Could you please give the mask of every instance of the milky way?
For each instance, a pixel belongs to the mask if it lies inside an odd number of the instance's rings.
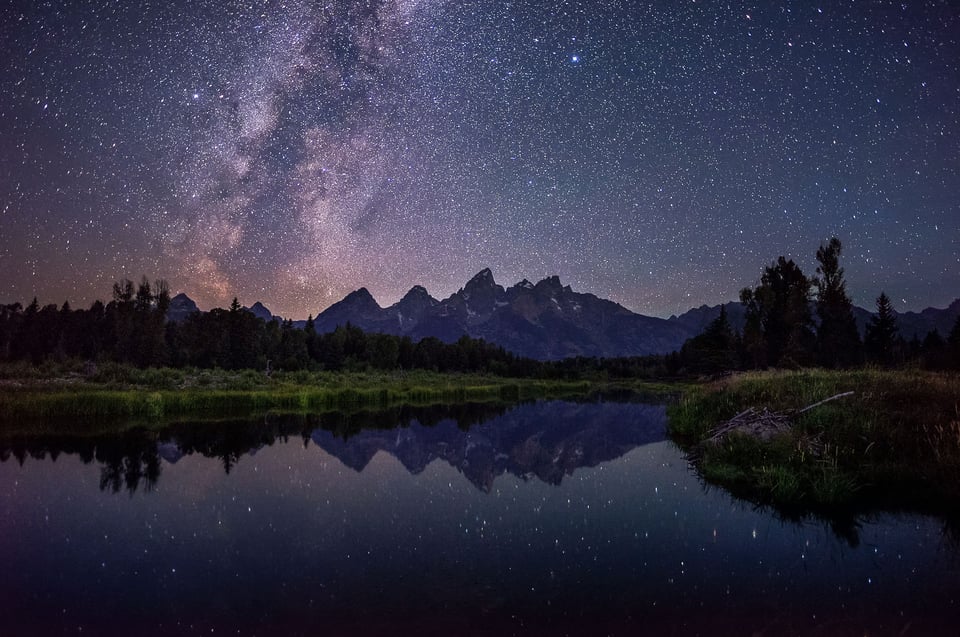
[[[834,234],[842,239],[849,287],[855,301],[868,307],[883,288],[903,310],[945,304],[960,294],[960,16],[949,3],[791,2],[485,2],[426,0],[238,3],[212,0],[192,2],[28,2],[0,9],[0,300],[86,303],[105,296],[116,278],[163,277],[205,306],[261,300],[278,314],[302,319],[364,285],[385,305],[417,283],[444,297],[486,266],[505,284],[556,274],[575,288],[619,301],[634,311],[662,315],[734,298],[780,253],[794,258],[812,275],[816,247]]]

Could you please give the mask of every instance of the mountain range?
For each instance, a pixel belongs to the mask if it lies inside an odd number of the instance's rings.
[[[382,308],[366,288],[360,288],[319,313],[314,320],[316,331],[326,333],[348,323],[367,331],[410,337],[415,341],[431,336],[450,343],[465,335],[495,343],[518,355],[541,360],[551,360],[577,356],[611,357],[662,354],[678,350],[686,340],[700,333],[720,312],[720,305],[699,307],[666,319],[637,314],[612,301],[587,293],[575,292],[554,275],[535,283],[523,280],[508,288],[497,284],[490,269],[483,269],[454,294],[442,300],[434,299],[423,286],[413,286],[399,302]],[[944,309],[929,308],[919,312],[897,314],[901,334],[907,339],[922,338],[934,328],[946,337],[960,313],[960,298]],[[184,293],[172,298],[168,320],[181,321],[198,307]],[[739,302],[724,304],[731,324],[737,330],[742,329],[746,310]],[[248,309],[263,320],[280,319],[259,302]],[[862,333],[872,313],[856,306],[855,317]],[[294,326],[303,327],[307,321],[295,321]]]
[[[379,452],[395,457],[413,475],[421,474],[432,462],[439,460],[455,468],[482,492],[490,493],[497,477],[508,474],[524,480],[536,479],[556,486],[581,467],[592,467],[620,457],[638,447],[664,440],[666,418],[664,405],[633,403],[582,403],[548,401],[517,406],[464,430],[454,418],[445,418],[428,426],[415,420],[393,429],[366,428],[346,437],[334,431],[318,427],[310,433],[309,440],[352,470],[361,473]],[[230,438],[216,436],[200,445],[196,435],[184,443],[175,436],[156,442],[157,454],[168,463],[175,464],[185,455],[198,452],[206,456],[232,455],[237,462],[243,454],[252,455],[264,446],[262,442],[248,448],[226,444]]]

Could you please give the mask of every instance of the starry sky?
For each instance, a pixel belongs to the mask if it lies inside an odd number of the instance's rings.
[[[39,300],[81,306],[108,295],[113,280],[163,277],[204,307],[262,300],[275,314],[304,319],[364,285],[385,306],[418,283],[441,299],[488,266],[502,285],[556,274],[578,291],[589,291],[645,314],[667,316],[697,305],[731,300],[781,253],[813,275],[815,248],[834,234],[842,239],[849,291],[855,302],[870,308],[882,288],[901,310],[945,305],[960,295],[960,14],[954,2],[824,2],[360,0],[266,2],[93,0],[6,3],[0,15],[0,302]]]

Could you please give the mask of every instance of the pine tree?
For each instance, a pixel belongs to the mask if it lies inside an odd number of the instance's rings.
[[[922,343],[920,350],[920,360],[923,368],[926,369],[938,370],[946,368],[949,363],[949,354],[946,346],[946,342],[935,328],[927,334]]]
[[[114,359],[119,362],[130,362],[133,353],[134,331],[134,283],[126,278],[113,284],[113,298],[106,308],[106,317],[109,333],[109,346]]]
[[[257,361],[256,356],[257,326],[264,323],[258,319],[248,310],[242,308],[235,296],[227,314],[227,332],[228,348],[226,366],[233,369],[250,369],[255,367]]]
[[[727,315],[725,306],[721,305],[719,314],[705,329],[701,334],[688,340],[682,347],[681,352],[685,365],[690,369],[700,372],[712,373],[729,370],[736,368],[737,348],[737,338],[730,325]]]
[[[843,271],[839,266],[839,259],[842,247],[841,242],[834,236],[825,247],[821,245],[816,254],[818,277],[813,281],[817,288],[817,312],[820,322],[817,333],[818,359],[819,363],[827,367],[848,367],[860,362],[862,346],[853,313],[853,305],[846,292]]]
[[[166,335],[166,317],[171,301],[168,282],[164,279],[157,279],[154,284],[153,306],[149,321],[149,346],[151,351],[149,364],[165,364],[169,362],[170,355]]]
[[[876,300],[877,313],[871,319],[866,331],[865,348],[873,361],[885,366],[892,365],[894,357],[894,347],[898,334],[896,316],[889,297],[882,291],[880,296]]]
[[[811,282],[794,262],[781,256],[775,263],[765,269],[760,286],[752,290],[746,289],[741,292],[741,300],[746,308],[746,323],[744,331],[744,343],[748,358],[752,358],[755,366],[804,365],[812,361],[816,343],[810,307],[810,294]]]
[[[741,290],[740,297],[741,304],[745,307],[745,322],[741,342],[741,363],[743,367],[760,369],[767,367],[767,350],[764,336],[760,304],[755,295],[753,289],[746,288]]]

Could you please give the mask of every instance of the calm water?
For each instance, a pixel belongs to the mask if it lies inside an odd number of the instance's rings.
[[[664,439],[664,407],[644,404],[545,402],[504,409],[465,407],[317,419],[277,419],[174,427],[160,435],[133,434],[117,439],[0,440],[0,634],[259,635],[427,635],[844,634],[899,635],[954,634],[960,617],[960,549],[936,518],[883,515],[837,533],[821,521],[788,522],[701,485],[675,447]]]

